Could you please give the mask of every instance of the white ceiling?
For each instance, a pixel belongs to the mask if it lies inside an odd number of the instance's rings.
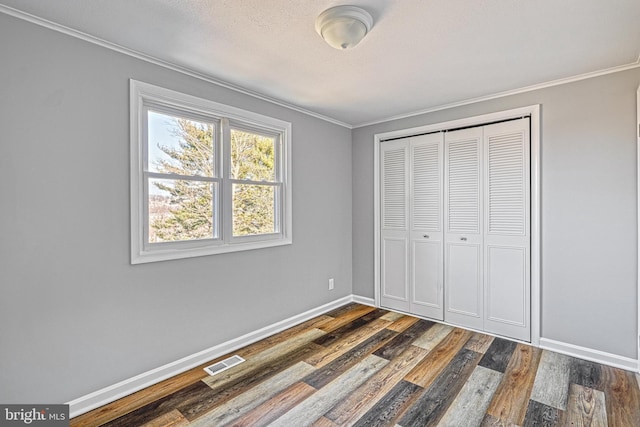
[[[214,80],[228,83],[286,104],[293,105],[351,126],[357,126],[559,80],[640,65],[640,0],[208,0],[0,0],[0,11],[25,17],[22,12],[190,70]],[[340,4],[357,5],[369,11],[375,19],[373,29],[355,49],[344,51],[334,50],[324,43],[314,30],[315,18],[326,9]]]

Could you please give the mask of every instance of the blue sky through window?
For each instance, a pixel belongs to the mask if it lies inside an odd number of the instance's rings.
[[[159,147],[165,146],[178,149],[179,145],[179,138],[176,134],[178,129],[174,117],[152,111],[148,111],[148,159],[149,163],[148,167],[150,171],[158,172],[155,164],[160,160],[171,161],[171,158],[162,151]]]

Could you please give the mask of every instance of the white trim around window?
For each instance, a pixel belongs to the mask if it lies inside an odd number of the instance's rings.
[[[291,124],[281,120],[130,79],[130,107],[131,263],[135,264],[201,256],[278,246],[292,243]],[[180,181],[212,188],[207,196],[210,200],[209,234],[195,238],[150,240],[150,211],[149,207],[151,180],[165,180],[171,183]],[[157,170],[151,167],[149,130],[150,112],[210,125],[211,168],[207,173],[188,171]],[[231,129],[248,132],[273,142],[271,173],[266,177],[233,177],[231,173]],[[264,194],[272,195],[272,208],[268,207],[274,223],[268,231],[234,233],[233,223],[234,218],[234,185],[261,188]],[[235,212],[241,212],[241,206]]]

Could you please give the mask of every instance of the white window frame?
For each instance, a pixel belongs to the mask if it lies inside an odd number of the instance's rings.
[[[130,163],[131,223],[131,263],[136,264],[249,250],[292,244],[291,123],[234,107],[131,79],[130,84]],[[214,177],[196,180],[218,183],[218,193],[214,200],[214,218],[218,219],[217,229],[218,235],[210,239],[187,241],[148,243],[148,198],[147,177],[156,174],[146,171],[148,143],[148,117],[147,110],[157,111],[200,121],[206,120],[215,124],[214,151],[218,153],[216,166],[220,172]],[[234,237],[232,231],[232,185],[239,180],[231,180],[230,173],[229,137],[231,128],[251,131],[274,137],[276,161],[275,181],[266,183],[246,181],[250,184],[271,185],[276,186],[275,219],[275,233]]]

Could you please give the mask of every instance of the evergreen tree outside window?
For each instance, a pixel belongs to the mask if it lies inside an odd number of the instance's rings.
[[[233,226],[233,236],[257,235],[276,232],[275,210],[277,205],[275,197],[277,193],[278,186],[276,175],[275,151],[277,151],[277,137],[258,134],[254,132],[231,128],[230,136],[231,166],[230,170],[232,186]]]
[[[143,83],[131,80],[131,199],[132,235],[131,256],[133,264],[275,246],[291,243],[290,124],[282,121]]]
[[[148,242],[153,243],[218,238],[218,229],[214,214],[214,201],[219,191],[219,180],[215,179],[214,146],[215,125],[177,117],[149,110],[147,119],[148,127],[148,168]]]

